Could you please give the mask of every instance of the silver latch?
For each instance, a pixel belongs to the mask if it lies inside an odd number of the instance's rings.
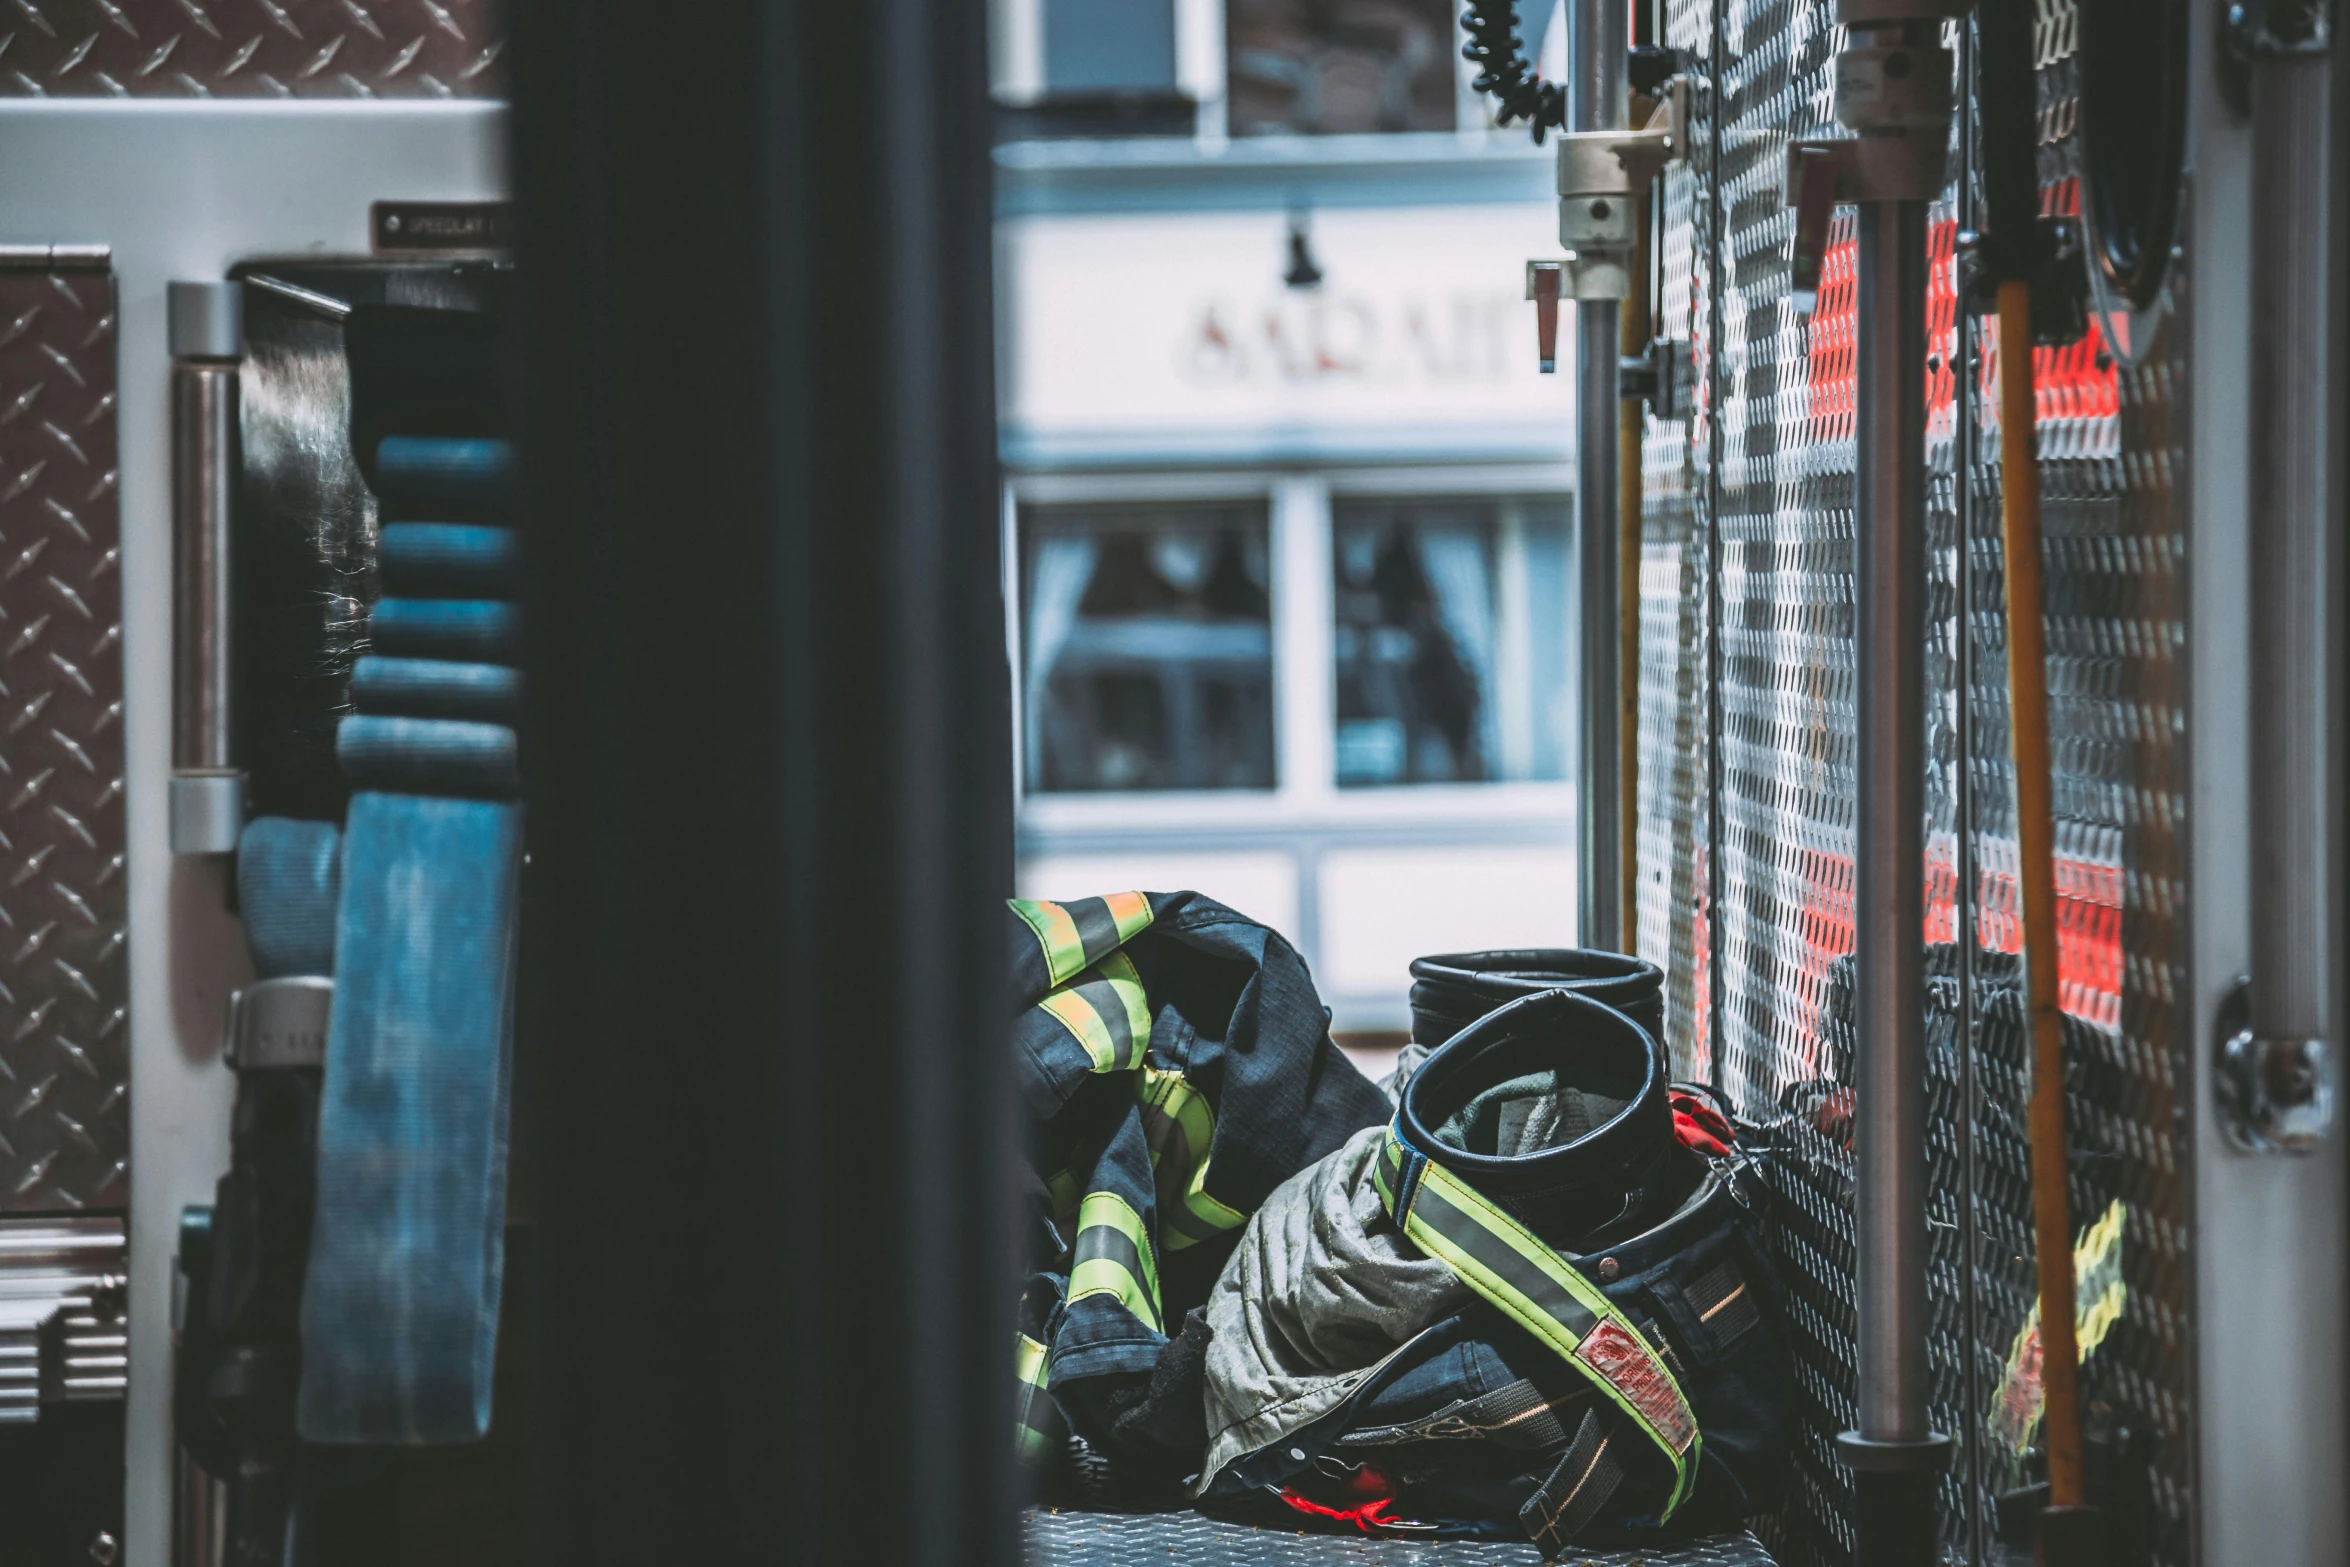
[[[2328,1042],[2321,1038],[2264,1038],[2252,1028],[2249,979],[2240,979],[2222,1002],[2216,1018],[2214,1076],[2219,1124],[2232,1147],[2247,1153],[2305,1153],[2319,1145],[2330,1132],[2334,1117],[2334,1074]]]
[[[1686,160],[1690,89],[1686,78],[1676,77],[1664,85],[1658,105],[1641,129],[1561,133],[1558,139],[1557,164],[1561,244],[1573,254],[1564,265],[1567,295],[1578,300],[1622,300],[1631,295],[1629,257],[1635,242],[1639,199],[1662,167]]]
[[[226,1049],[228,1064],[238,1071],[323,1067],[335,984],[331,978],[320,976],[290,976],[259,981],[231,994]]]

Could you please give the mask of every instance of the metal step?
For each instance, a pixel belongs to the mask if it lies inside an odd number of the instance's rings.
[[[1531,1544],[1509,1542],[1421,1541],[1255,1527],[1209,1519],[1195,1512],[1119,1513],[1037,1508],[1025,1517],[1024,1567],[1270,1567],[1542,1567],[1543,1558]],[[1772,1558],[1750,1534],[1715,1536],[1665,1549],[1575,1553],[1561,1559],[1559,1567],[1773,1567]]]

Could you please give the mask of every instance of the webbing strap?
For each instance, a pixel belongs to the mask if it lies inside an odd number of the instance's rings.
[[[1471,1290],[1554,1350],[1567,1365],[1625,1413],[1669,1461],[1676,1479],[1661,1518],[1668,1522],[1687,1498],[1696,1474],[1700,1447],[1699,1425],[1672,1373],[1643,1334],[1606,1295],[1533,1234],[1442,1166],[1410,1147],[1392,1126],[1373,1176],[1387,1212],[1400,1231],[1424,1251],[1444,1262]]]
[[[257,978],[333,974],[336,916],[340,897],[341,831],[334,823],[278,817],[260,817],[248,823],[241,834],[236,866],[240,909]]]
[[[382,599],[370,620],[374,652],[355,684],[359,709],[338,728],[337,754],[353,793],[345,827],[333,964],[337,982],[320,1103],[315,1220],[303,1303],[299,1432],[311,1443],[380,1446],[473,1442],[488,1430],[504,1253],[510,1031],[522,837],[515,735],[519,617],[511,581],[517,541],[507,529],[478,525],[505,512],[508,450],[502,441],[385,436],[374,469],[386,516]]]

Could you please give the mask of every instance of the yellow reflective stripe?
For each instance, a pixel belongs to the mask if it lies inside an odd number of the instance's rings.
[[[1047,1347],[1024,1333],[1016,1337],[1015,1370],[1019,1382],[1028,1387],[1039,1390],[1047,1388]]]
[[[1154,1331],[1160,1331],[1160,1318],[1156,1303],[1133,1277],[1131,1271],[1112,1259],[1089,1258],[1078,1263],[1072,1272],[1069,1304],[1073,1306],[1084,1299],[1105,1295],[1114,1299],[1139,1321]]]
[[[1038,938],[1047,966],[1049,984],[1057,986],[1078,973],[1085,967],[1083,946],[1074,922],[1062,905],[1049,902],[1013,899],[1007,901],[1013,912],[1029,925]]]
[[[1182,1249],[1242,1225],[1246,1217],[1207,1193],[1204,1187],[1214,1135],[1214,1115],[1208,1099],[1180,1074],[1146,1066],[1136,1088],[1138,1103],[1158,1114],[1145,1119],[1163,1221],[1168,1232],[1164,1243],[1170,1251]]]
[[[1662,1514],[1667,1522],[1687,1498],[1696,1477],[1702,1437],[1685,1395],[1657,1351],[1612,1301],[1538,1238],[1434,1161],[1425,1161],[1410,1205],[1397,1221],[1410,1240],[1440,1260],[1477,1293],[1554,1350],[1622,1410],[1665,1455],[1675,1471],[1675,1485]],[[1678,1442],[1629,1391],[1610,1377],[1588,1350],[1602,1344],[1616,1357],[1632,1359],[1672,1424],[1686,1428],[1686,1442]],[[1452,1234],[1421,1211],[1421,1193],[1431,1193],[1458,1222],[1474,1225],[1507,1252],[1496,1253],[1466,1234]],[[1396,1194],[1384,1156],[1374,1168],[1374,1182],[1392,1216]],[[1391,1132],[1389,1150],[1399,1171],[1403,1163],[1401,1148]],[[1588,1316],[1592,1325],[1580,1330],[1569,1314]],[[1517,1281],[1508,1276],[1522,1267],[1535,1270]]]
[[[1218,1233],[1237,1228],[1246,1222],[1246,1216],[1215,1198],[1203,1189],[1209,1166],[1204,1159],[1183,1194],[1184,1211],[1192,1218]],[[1180,1249],[1206,1238],[1178,1230],[1169,1241],[1169,1249]]]
[[[1015,1352],[1016,1398],[1015,1438],[1019,1458],[1032,1464],[1046,1460],[1058,1443],[1058,1413],[1047,1397],[1047,1350],[1043,1344],[1025,1334],[1017,1334]]]
[[[1104,901],[1109,909],[1121,944],[1130,940],[1152,922],[1153,914],[1146,895],[1138,891],[1105,895]]]
[[[1098,966],[1099,972],[1123,1005],[1129,1029],[1131,1059],[1123,1064],[1127,1069],[1140,1064],[1149,1041],[1152,1019],[1143,984],[1129,957],[1124,952],[1112,952]]]
[[[1099,1295],[1110,1295],[1153,1331],[1160,1331],[1162,1320],[1158,1282],[1151,1242],[1139,1216],[1123,1196],[1107,1191],[1093,1191],[1082,1200],[1068,1303]]]
[[[1097,1072],[1119,1071],[1121,1065],[1117,1045],[1106,1024],[1090,1001],[1073,990],[1059,990],[1047,996],[1038,1007],[1063,1024],[1088,1053]]]
[[[1181,1074],[1145,1065],[1136,1088],[1138,1102],[1158,1110],[1163,1118],[1150,1128],[1150,1144],[1154,1165],[1159,1165],[1171,1151],[1185,1170],[1212,1145],[1214,1126],[1213,1112],[1204,1095],[1192,1087]],[[1178,1131],[1185,1146],[1179,1151],[1170,1149]]]

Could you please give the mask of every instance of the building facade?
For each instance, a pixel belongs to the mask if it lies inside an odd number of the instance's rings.
[[[1540,374],[1523,262],[1558,255],[1550,158],[1519,129],[1493,130],[1459,63],[1453,0],[1359,0],[1315,7],[1262,0],[999,0],[998,280],[1009,650],[1017,677],[1020,889],[1057,898],[1132,886],[1200,889],[1284,931],[1304,952],[1344,1034],[1402,1028],[1409,959],[1424,952],[1571,942],[1574,932],[1572,378]]]

